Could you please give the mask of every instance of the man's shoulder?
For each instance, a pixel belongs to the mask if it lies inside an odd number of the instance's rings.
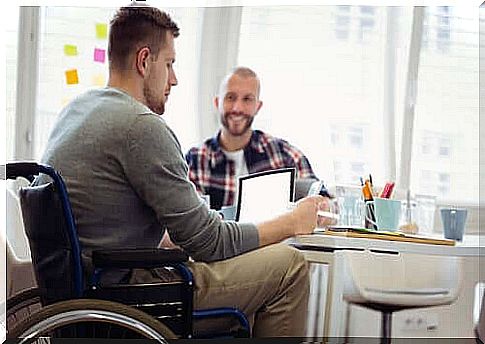
[[[204,142],[199,145],[194,146],[189,149],[187,153],[187,155],[194,156],[207,154],[212,151],[214,150],[214,137],[207,138]]]
[[[274,151],[275,150],[281,153],[299,156],[304,156],[303,152],[298,148],[289,142],[285,139],[278,137],[274,136],[270,134],[259,130],[255,130],[257,141],[265,150],[270,148]]]
[[[288,141],[285,140],[281,138],[274,136],[273,135],[266,132],[264,132],[260,130],[254,130],[254,135],[257,141],[264,145],[275,144],[280,145],[284,144],[285,145],[289,145]]]
[[[88,104],[102,113],[106,115],[110,115],[119,116],[124,114],[127,115],[136,115],[145,114],[156,115],[145,105],[138,101],[130,95],[122,91],[112,87],[106,87],[88,91],[76,99],[75,102]]]

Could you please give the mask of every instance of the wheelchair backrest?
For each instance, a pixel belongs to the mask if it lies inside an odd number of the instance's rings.
[[[46,291],[41,303],[48,304],[62,300],[82,297],[84,286],[80,249],[73,216],[64,182],[58,173],[52,168],[46,165],[31,163],[9,163],[7,167],[7,178],[25,177],[31,180],[33,175],[47,174],[52,181],[41,185],[31,185],[20,189],[19,193],[25,230],[29,242],[34,270],[39,287]]]

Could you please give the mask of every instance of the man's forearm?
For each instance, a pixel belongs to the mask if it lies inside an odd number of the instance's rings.
[[[263,246],[279,242],[293,236],[301,234],[308,234],[312,233],[317,224],[317,212],[320,208],[323,210],[326,203],[326,199],[319,195],[304,198],[296,203],[296,208],[291,211],[272,220],[261,223],[257,226],[260,246]],[[326,209],[328,209],[328,205],[327,203]]]
[[[260,246],[264,246],[279,242],[288,238],[295,235],[296,233],[295,229],[297,224],[293,217],[291,213],[289,213],[280,216],[272,220],[267,221],[261,223],[257,225],[259,236],[259,242]]]

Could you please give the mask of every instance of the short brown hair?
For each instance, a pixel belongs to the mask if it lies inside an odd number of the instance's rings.
[[[156,8],[147,6],[129,6],[118,9],[110,23],[108,54],[110,64],[110,68],[121,70],[127,68],[127,59],[131,52],[137,52],[142,46],[148,46],[151,52],[156,56],[165,43],[166,32],[170,31],[176,38],[179,34],[179,29],[176,23],[174,23],[168,14]]]

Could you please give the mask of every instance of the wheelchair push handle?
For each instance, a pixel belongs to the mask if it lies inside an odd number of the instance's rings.
[[[33,180],[33,176],[35,176],[40,173],[44,173],[52,177],[56,172],[49,166],[43,164],[39,164],[35,162],[25,162],[16,162],[8,163],[0,167],[2,172],[1,179],[14,179],[18,177],[23,177],[31,181]],[[5,171],[5,177],[3,172]]]

